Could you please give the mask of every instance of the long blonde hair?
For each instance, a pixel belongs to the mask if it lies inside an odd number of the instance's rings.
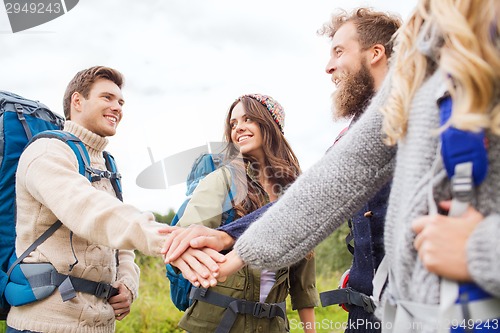
[[[495,135],[500,135],[500,27],[498,23],[500,12],[500,2],[496,0],[421,0],[414,12],[399,32],[394,60],[394,74],[389,98],[382,110],[384,117],[383,129],[387,136],[387,143],[392,145],[406,136],[409,108],[415,93],[429,73],[434,62],[444,74],[449,74],[448,89],[454,101],[452,116],[448,124],[460,129],[475,131],[482,129],[490,129]],[[425,54],[416,47],[426,32],[432,31],[440,39],[435,54]]]

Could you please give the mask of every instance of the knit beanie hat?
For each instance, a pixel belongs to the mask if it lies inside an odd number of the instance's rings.
[[[285,113],[283,107],[275,100],[271,97],[266,95],[258,94],[248,94],[240,97],[239,99],[246,97],[252,98],[260,103],[265,106],[270,113],[272,117],[279,127],[281,132],[284,133]]]

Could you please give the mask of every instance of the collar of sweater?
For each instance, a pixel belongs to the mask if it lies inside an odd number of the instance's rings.
[[[82,126],[74,122],[67,120],[64,126],[64,130],[77,136],[84,144],[88,149],[90,155],[94,155],[101,156],[103,151],[108,143],[108,139],[90,131]]]

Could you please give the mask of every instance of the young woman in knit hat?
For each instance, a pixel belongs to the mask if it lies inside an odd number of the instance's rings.
[[[296,157],[283,134],[285,114],[281,105],[271,97],[259,94],[242,95],[231,104],[226,118],[224,138],[227,143],[226,155],[229,165],[218,169],[204,178],[195,190],[182,218],[178,224],[184,227],[194,224],[201,224],[214,228],[220,225],[228,190],[234,184],[236,188],[236,194],[233,203],[237,218],[247,214],[278,198],[286,187],[294,181],[300,173],[300,167]],[[298,310],[304,327],[313,327],[308,332],[314,332],[314,307],[320,304],[315,284],[315,263],[312,254],[292,267],[283,268],[275,271],[257,270],[246,266],[230,277],[223,283],[208,289],[197,289],[192,305],[187,309],[178,326],[192,333],[219,332],[287,332],[289,324],[286,319],[285,300],[289,293],[292,298],[292,307]]]

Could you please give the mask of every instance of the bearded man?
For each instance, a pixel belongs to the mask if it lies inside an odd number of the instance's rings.
[[[326,72],[331,75],[332,81],[338,89],[332,94],[333,119],[343,119],[350,118],[350,124],[336,138],[331,150],[335,145],[364,112],[370,101],[380,87],[388,69],[389,58],[393,51],[392,46],[393,36],[401,24],[400,18],[395,16],[373,11],[367,8],[358,8],[349,14],[343,10],[333,15],[331,21],[318,32],[331,38],[330,59],[326,67]],[[341,304],[349,311],[346,332],[367,332],[376,333],[380,332],[380,322],[373,316],[373,305],[369,297],[372,293],[372,282],[374,274],[384,256],[383,240],[384,222],[390,190],[390,182],[370,200],[349,220],[350,232],[346,239],[349,251],[353,254],[353,260],[348,279],[343,289],[322,293],[322,305]],[[360,168],[359,172],[371,172]],[[354,247],[350,244],[354,240]]]

